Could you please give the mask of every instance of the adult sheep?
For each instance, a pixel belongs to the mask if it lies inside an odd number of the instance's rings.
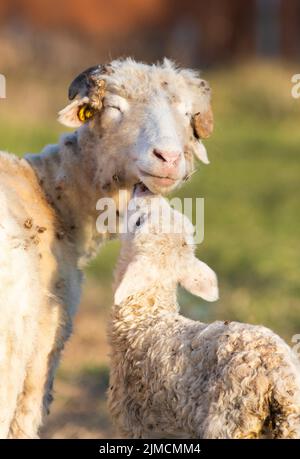
[[[176,68],[168,59],[159,65],[147,65],[128,59],[112,61],[109,65],[93,67],[80,74],[72,83],[69,90],[69,97],[72,101],[59,115],[59,120],[67,126],[79,128],[73,133],[62,137],[58,145],[48,146],[38,155],[28,155],[23,159],[0,152],[0,302],[1,314],[0,337],[0,438],[35,438],[49,405],[54,374],[62,348],[72,329],[72,318],[80,299],[81,269],[97,252],[103,240],[110,238],[110,234],[99,234],[96,229],[96,203],[102,196],[117,199],[119,188],[130,189],[134,183],[141,181],[153,192],[166,193],[182,183],[193,171],[193,153],[205,163],[209,162],[200,139],[209,136],[212,130],[212,118],[209,86],[195,72]]]

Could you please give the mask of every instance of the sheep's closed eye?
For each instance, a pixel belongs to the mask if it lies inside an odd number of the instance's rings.
[[[121,120],[123,115],[122,111],[120,107],[115,105],[106,105],[104,108],[103,114],[104,118],[108,120],[109,121],[119,121]]]
[[[106,105],[106,107],[104,108],[109,109],[113,109],[118,111],[121,112],[121,108],[119,106],[113,105]]]

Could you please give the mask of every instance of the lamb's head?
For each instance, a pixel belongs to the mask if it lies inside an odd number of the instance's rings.
[[[166,199],[158,195],[154,195],[142,185],[135,186],[134,199],[129,203],[128,216],[128,231],[122,235],[122,247],[120,259],[119,285],[115,294],[115,304],[119,304],[128,297],[141,291],[146,291],[152,286],[162,285],[167,288],[175,289],[178,282],[187,290],[209,301],[214,301],[218,299],[218,288],[217,277],[213,270],[195,256],[194,233],[194,227],[188,218],[179,212],[171,208]]]
[[[207,83],[191,70],[179,69],[166,59],[159,65],[148,65],[128,59],[113,61],[107,65],[93,67],[80,74],[72,83],[69,89],[69,98],[74,101],[60,112],[59,119],[63,124],[72,127],[79,127],[80,134],[89,133],[89,144],[93,143],[94,156],[99,158],[105,156],[108,165],[114,162],[128,185],[141,181],[153,192],[167,193],[188,178],[193,170],[193,159],[194,155],[205,163],[209,163],[202,139],[209,137],[213,128],[213,121],[210,103],[210,89]]]

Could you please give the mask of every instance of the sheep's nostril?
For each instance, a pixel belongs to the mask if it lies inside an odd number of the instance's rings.
[[[178,163],[180,156],[180,152],[174,151],[163,151],[156,149],[154,149],[153,152],[156,158],[165,163],[169,163],[167,164],[170,165],[174,166]]]
[[[154,150],[153,153],[157,158],[164,162],[168,162],[167,161],[164,157],[158,150]]]

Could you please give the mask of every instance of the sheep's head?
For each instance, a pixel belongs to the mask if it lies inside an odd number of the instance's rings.
[[[136,185],[133,200],[129,203],[128,214],[128,231],[122,235],[122,251],[121,256],[122,264],[125,268],[121,282],[115,293],[115,304],[119,304],[128,297],[140,291],[146,291],[152,286],[160,284],[174,288],[178,282],[188,291],[209,301],[214,301],[218,299],[218,287],[216,274],[204,263],[195,257],[195,249],[193,236],[194,232],[194,227],[188,218],[172,208],[164,198],[153,194],[142,185]]]
[[[88,132],[94,143],[94,154],[99,157],[105,154],[107,162],[115,161],[117,167],[130,183],[141,181],[153,192],[165,193],[172,190],[190,176],[194,166],[193,159],[194,155],[205,163],[209,163],[202,139],[209,137],[213,129],[213,120],[210,102],[210,90],[208,84],[193,71],[177,68],[167,59],[160,65],[147,65],[127,59],[114,61],[107,65],[93,67],[80,74],[72,83],[69,89],[69,98],[74,101],[60,112],[59,119],[63,124],[72,127],[80,127],[81,132]]]

